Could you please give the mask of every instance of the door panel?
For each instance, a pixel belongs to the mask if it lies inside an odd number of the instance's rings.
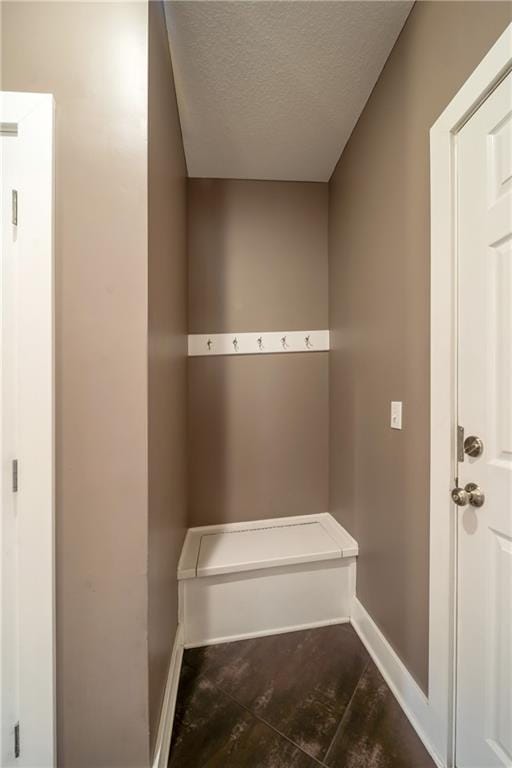
[[[484,442],[483,454],[474,458],[467,456],[458,466],[459,486],[476,483],[485,494],[484,506],[458,508],[458,597],[456,758],[458,768],[495,768],[512,765],[512,340],[512,75],[508,75],[462,129],[458,136],[457,151],[458,184],[459,386],[458,395],[459,421],[467,435],[479,436]]]
[[[512,463],[512,407],[511,402],[512,380],[512,238],[510,235],[495,248],[496,274],[494,283],[496,312],[496,327],[494,357],[496,368],[495,376],[496,386],[496,399],[493,411],[493,431],[496,441],[493,447],[493,462],[504,462],[505,468]]]
[[[501,751],[505,765],[508,756],[512,755],[512,736],[510,700],[510,685],[512,681],[511,654],[512,644],[511,623],[507,618],[507,612],[510,612],[510,586],[512,582],[512,541],[492,531],[491,542],[490,604],[491,618],[489,633],[491,642],[490,655],[493,662],[491,669],[492,679],[489,686],[492,698],[489,703],[491,729],[489,734],[494,749],[499,755]]]

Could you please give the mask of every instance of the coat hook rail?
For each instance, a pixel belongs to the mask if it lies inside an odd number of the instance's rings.
[[[319,330],[311,331],[300,331],[245,332],[241,333],[205,334],[188,335],[188,356],[195,356],[236,355],[316,352],[329,350],[329,330]]]

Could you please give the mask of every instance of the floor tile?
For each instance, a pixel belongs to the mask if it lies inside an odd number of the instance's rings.
[[[336,625],[322,628],[260,638],[187,651],[185,655],[186,662],[205,674],[209,681],[230,695],[291,740],[309,754],[319,759],[324,756],[336,732],[337,727],[358,682],[369,661],[369,656],[352,628],[348,625]]]
[[[360,681],[325,759],[325,763],[331,768],[435,768],[434,764],[414,730],[374,664],[371,661]]]
[[[182,673],[169,762],[169,768],[318,768],[318,764],[272,729],[256,718],[224,693],[220,691],[207,679],[198,675],[196,671],[184,665]]]

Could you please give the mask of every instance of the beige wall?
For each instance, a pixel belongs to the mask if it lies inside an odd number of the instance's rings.
[[[2,85],[4,89],[52,92],[56,101],[56,262],[57,664],[58,756],[60,768],[139,768],[149,763],[147,612],[147,12],[146,3],[3,2]]]
[[[328,360],[326,352],[305,355],[196,358],[189,361],[189,523],[195,525],[325,511],[327,507],[328,473]],[[202,333],[260,330],[321,329],[327,327],[327,184],[245,181],[189,180],[188,242],[189,264],[189,332]]]
[[[328,500],[328,353],[233,357],[195,358],[189,359],[189,484],[189,525],[197,525],[250,520],[327,511]]]
[[[148,196],[149,253],[148,268],[149,314],[149,619],[148,631],[149,651],[149,711],[152,748],[154,743],[178,615],[176,570],[186,527],[186,390],[187,320],[186,311],[187,281],[186,256],[186,170],[163,7],[160,2],[149,2],[149,153]]]
[[[355,129],[330,183],[329,232],[330,323],[333,349],[330,362],[331,450],[330,508],[359,541],[358,596],[424,689],[427,685],[428,613],[429,345],[429,128],[511,19],[512,4],[503,2],[418,2],[414,8]],[[392,431],[389,426],[391,399],[404,401],[404,430]]]
[[[188,183],[189,220],[188,237],[189,271],[189,333],[217,333],[234,331],[323,329],[327,327],[327,184],[311,183],[192,179]]]

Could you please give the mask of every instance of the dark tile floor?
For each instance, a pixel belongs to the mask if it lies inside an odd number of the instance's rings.
[[[180,682],[169,764],[169,768],[358,768],[434,768],[434,764],[350,625],[338,625],[328,627],[189,650],[185,652]]]

